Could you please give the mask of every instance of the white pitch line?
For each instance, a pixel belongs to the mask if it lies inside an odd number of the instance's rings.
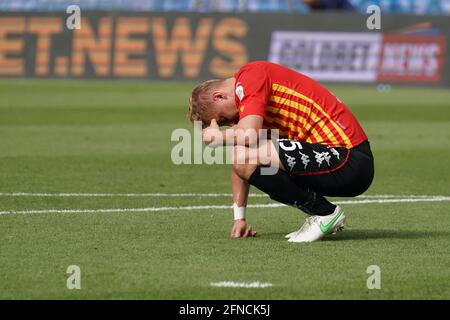
[[[33,193],[16,192],[12,193],[0,193],[0,196],[7,197],[231,197],[232,195],[228,193]],[[267,197],[266,195],[262,194],[249,194],[249,197]]]
[[[240,288],[264,288],[273,287],[272,283],[255,281],[256,282],[244,282],[226,281],[222,281],[220,282],[212,282],[211,281],[210,286],[217,287]]]
[[[0,215],[12,215],[29,214],[52,213],[58,214],[63,213],[115,213],[138,212],[150,212],[173,211],[205,210],[210,209],[230,209],[233,207],[229,205],[206,205],[202,206],[192,206],[170,207],[159,207],[137,208],[119,208],[97,209],[53,209],[33,210],[13,211],[15,210],[7,211],[0,211]],[[392,203],[402,203],[425,202],[437,202],[450,201],[450,196],[438,196],[440,197],[425,198],[393,199],[376,199],[352,200],[334,201],[335,204],[351,205],[356,204],[368,204],[375,203],[379,204]],[[270,204],[251,204],[246,207],[250,208],[275,208],[286,207],[285,205],[276,203]]]
[[[377,203],[381,204],[388,203],[397,203],[420,202],[437,202],[450,201],[450,196],[434,196],[426,198],[422,197],[414,198],[395,198],[375,199],[353,200],[333,201],[333,203],[338,204],[364,204]]]
[[[159,207],[137,208],[124,208],[92,209],[51,209],[35,210],[13,211],[0,211],[0,215],[15,214],[27,214],[50,213],[114,213],[137,212],[157,212],[164,211],[193,210],[216,209],[230,209],[233,207],[229,205],[207,205],[203,206],[194,206],[172,207]],[[247,207],[260,208],[285,206],[281,204],[262,204],[260,205],[250,205]]]
[[[232,197],[232,195],[228,193],[37,193],[15,192],[0,192],[0,197]],[[355,198],[421,198],[444,197],[444,195],[396,195],[382,194],[380,195],[361,195]],[[248,196],[257,198],[268,197],[266,194],[256,194],[252,193]]]

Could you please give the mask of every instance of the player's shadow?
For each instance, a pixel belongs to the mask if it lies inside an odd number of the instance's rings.
[[[381,239],[415,239],[438,238],[450,238],[450,231],[430,231],[408,230],[387,230],[373,229],[369,230],[365,229],[347,229],[342,232],[337,234],[337,235],[325,237],[322,241],[343,241],[358,240]],[[275,239],[283,238],[286,233],[275,233],[265,234],[268,238]]]
[[[348,229],[334,236],[325,238],[322,240],[329,241],[335,241],[356,240],[379,239],[415,239],[438,238],[444,237],[446,238],[450,238],[450,232],[446,231],[431,231],[409,230],[381,230],[373,229],[369,230],[365,229]]]

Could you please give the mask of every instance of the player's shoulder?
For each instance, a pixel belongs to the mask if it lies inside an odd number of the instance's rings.
[[[275,64],[268,61],[260,60],[255,60],[257,61],[252,61],[248,63],[241,67],[241,70],[258,70],[262,71],[266,70],[266,69],[274,66]]]
[[[266,61],[261,61],[257,60],[259,61],[253,61],[246,64],[242,66],[236,74],[235,78],[247,78],[252,80],[256,78],[261,79],[259,78],[265,77],[263,76],[267,74],[267,69],[271,63]]]

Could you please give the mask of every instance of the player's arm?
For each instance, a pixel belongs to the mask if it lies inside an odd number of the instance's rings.
[[[249,146],[256,145],[259,140],[260,136],[260,129],[262,129],[264,118],[259,115],[248,115],[240,120],[237,125],[236,125],[231,128],[232,130],[225,134],[225,145],[242,145]]]
[[[245,215],[249,190],[249,186],[248,182],[239,177],[232,169],[231,172],[231,182],[233,198],[234,222],[230,234],[231,237],[236,238],[242,237],[255,236],[256,232],[253,231],[251,227],[247,227]]]
[[[245,213],[247,204],[249,189],[249,183],[240,177],[231,169],[231,182],[233,198],[234,222],[231,232],[231,237],[237,238],[240,237],[247,237],[256,235],[251,226],[247,226],[246,222]],[[258,115],[248,115],[240,120],[238,124],[233,127],[235,142],[234,140],[234,145],[252,145],[257,144],[259,137],[259,131],[262,127],[263,121],[263,117]],[[230,141],[231,137],[227,137],[228,141]]]
[[[259,132],[262,127],[263,121],[263,117],[259,115],[248,115],[240,120],[238,124],[227,130],[221,131],[216,121],[213,119],[210,126],[203,131],[203,140],[209,145],[214,147],[222,145],[245,145],[247,146],[256,145],[259,139]],[[249,183],[237,175],[232,168],[231,173],[231,183],[233,199],[234,222],[230,234],[232,238],[255,236],[256,234],[250,226],[247,227],[245,215],[249,190]]]
[[[248,146],[255,145],[259,140],[260,134],[260,130],[262,127],[264,118],[260,115],[248,115],[240,120],[235,126],[222,131],[215,119],[212,120],[210,126],[203,130],[203,139],[206,144],[212,147],[236,145],[243,145]]]

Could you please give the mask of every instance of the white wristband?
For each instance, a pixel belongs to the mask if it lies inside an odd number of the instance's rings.
[[[237,207],[239,206],[235,203],[233,204],[234,216],[234,220],[245,219],[245,215],[246,207]]]

